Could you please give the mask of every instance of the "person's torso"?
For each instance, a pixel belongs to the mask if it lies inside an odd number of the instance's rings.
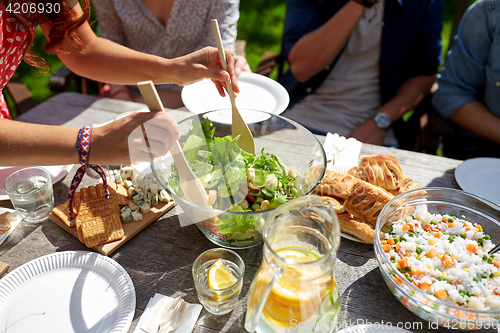
[[[0,29],[1,33],[0,42],[0,118],[11,118],[5,99],[1,90],[3,90],[15,72],[20,63],[23,58],[24,44],[26,37],[25,27],[8,12],[13,11],[19,11],[21,14],[23,2],[17,1],[12,1],[6,9],[0,11]],[[39,17],[36,13],[32,14],[21,15],[30,24],[33,34],[35,33]],[[19,10],[17,4],[20,5]]]

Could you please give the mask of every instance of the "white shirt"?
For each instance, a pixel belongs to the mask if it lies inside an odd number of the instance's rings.
[[[337,133],[343,136],[348,135],[363,123],[366,119],[371,118],[375,115],[375,110],[381,106],[380,77],[380,71],[379,67],[384,8],[384,1],[380,1],[370,8],[366,9],[362,18],[351,34],[347,43],[336,64],[320,87],[314,93],[307,96],[286,112],[286,116],[310,128],[325,132]],[[397,146],[398,142],[394,135],[392,128],[389,127],[383,144]]]

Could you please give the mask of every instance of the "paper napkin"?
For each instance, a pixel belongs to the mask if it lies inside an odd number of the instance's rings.
[[[202,308],[201,304],[193,304],[187,303],[182,321],[180,325],[176,330],[172,331],[172,333],[191,333],[198,318],[201,312]],[[160,294],[156,293],[154,297],[151,298],[146,307],[133,333],[145,333],[141,328],[144,322],[148,316],[150,312],[154,307],[157,303],[163,300],[165,305],[175,298],[170,297]]]
[[[4,208],[0,208],[0,219],[1,219],[5,218],[9,220],[11,224],[11,228],[6,232],[2,234],[0,234],[0,246],[4,241],[17,226],[21,221],[22,219],[17,213],[15,210]]]
[[[326,136],[323,146],[324,147],[327,159],[327,169],[334,170],[340,172],[345,173],[352,167],[357,165],[361,149],[362,143],[354,138],[346,138],[335,133],[333,134],[329,132]]]

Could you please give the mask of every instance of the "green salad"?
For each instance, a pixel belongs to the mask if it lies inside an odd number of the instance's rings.
[[[214,137],[215,129],[209,119],[200,123],[193,119],[192,129],[187,133],[187,139],[182,146],[184,154],[193,171],[201,181],[207,191],[211,206],[215,209],[220,210],[240,213],[265,210],[274,208],[300,195],[297,183],[298,172],[287,167],[278,156],[261,151],[260,156],[255,156],[242,150],[237,144],[238,137],[232,138],[231,136],[219,137]],[[247,246],[262,239],[257,229],[260,224],[261,214],[237,214],[223,213],[218,216],[215,223],[203,222],[205,230],[218,239],[223,238],[232,246]],[[183,195],[175,168],[172,164],[172,174],[168,180],[175,194],[182,198]]]

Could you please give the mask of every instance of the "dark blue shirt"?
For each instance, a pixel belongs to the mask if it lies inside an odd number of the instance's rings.
[[[381,102],[385,103],[394,97],[401,84],[415,76],[436,74],[440,60],[442,19],[444,0],[385,0],[384,11],[384,24],[382,32],[380,70]],[[285,21],[284,46],[285,55],[287,59],[290,51],[297,41],[306,34],[320,27],[345,5],[349,0],[287,0],[287,12]],[[280,82],[289,92],[292,105],[317,89],[328,75],[338,59],[338,56],[329,66],[304,83],[297,82],[289,69]]]
[[[442,116],[447,118],[456,112],[462,106],[474,100],[481,101],[495,116],[500,117],[500,0],[476,1],[464,15],[460,24],[456,38],[455,45],[449,53],[442,73],[438,77],[439,89],[434,93],[433,100],[434,105]]]

